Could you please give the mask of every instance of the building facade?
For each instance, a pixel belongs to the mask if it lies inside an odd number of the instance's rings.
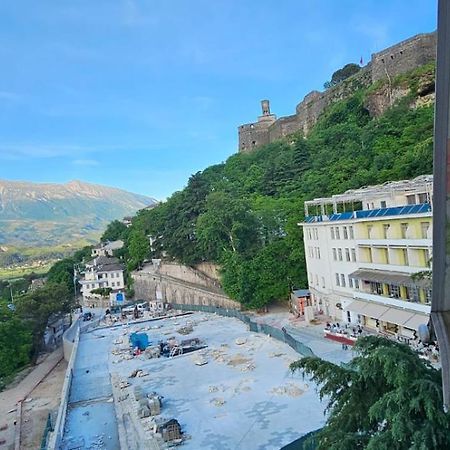
[[[81,287],[81,292],[83,299],[85,305],[105,306],[101,295],[92,293],[93,290],[105,288],[110,288],[112,293],[117,293],[123,291],[125,288],[124,275],[124,265],[116,258],[100,256],[87,263],[83,279],[79,280]],[[109,305],[109,294],[106,301]]]
[[[412,338],[420,325],[428,322],[431,300],[431,284],[429,279],[432,245],[432,176],[421,176],[416,179],[389,183],[348,191],[342,194],[305,202],[304,241],[311,301],[316,310],[324,313],[341,322],[360,324],[375,331],[406,338]]]

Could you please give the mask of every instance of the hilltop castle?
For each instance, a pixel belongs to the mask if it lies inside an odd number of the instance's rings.
[[[239,152],[248,152],[259,146],[269,143],[300,130],[305,136],[317,121],[320,115],[327,106],[348,96],[361,87],[366,87],[381,79],[387,79],[390,83],[392,78],[435,60],[436,56],[436,32],[417,35],[379,52],[372,54],[370,62],[357,73],[341,83],[323,92],[313,91],[306,95],[302,102],[297,105],[295,114],[277,119],[275,115],[271,114],[269,100],[261,100],[262,115],[258,117],[257,122],[245,124],[238,127],[239,143]]]

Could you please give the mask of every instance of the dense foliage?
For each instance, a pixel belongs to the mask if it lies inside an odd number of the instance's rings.
[[[338,366],[318,358],[308,357],[291,364],[291,371],[301,370],[320,386],[319,395],[327,401],[329,415],[325,427],[315,436],[318,450],[338,450],[359,449],[376,450],[383,449],[402,450],[411,449],[422,450],[450,448],[450,416],[443,411],[442,403],[441,372],[419,358],[419,355],[408,346],[375,336],[368,336],[359,339],[354,348],[357,355],[346,367]]]
[[[331,80],[324,83],[324,87],[327,89],[336,85],[358,72],[362,68],[358,65],[353,63],[349,63],[344,66],[333,73]]]
[[[141,211],[121,236],[127,243],[122,255],[129,261],[128,269],[135,269],[148,257],[164,255],[190,265],[206,260],[220,263],[222,270],[222,282],[227,294],[249,307],[258,308],[276,299],[286,298],[290,287],[303,287],[307,286],[301,228],[297,225],[303,218],[303,204],[305,200],[340,193],[348,189],[400,179],[405,179],[432,172],[433,105],[412,108],[419,76],[433,77],[433,67],[429,66],[394,81],[411,88],[411,93],[379,118],[371,118],[365,106],[368,97],[375,89],[360,90],[350,97],[331,106],[322,116],[307,138],[295,135],[262,147],[250,153],[235,154],[224,163],[212,166],[191,176],[185,189],[175,193],[165,202],[153,209]],[[148,247],[146,238],[152,235],[152,250]]]

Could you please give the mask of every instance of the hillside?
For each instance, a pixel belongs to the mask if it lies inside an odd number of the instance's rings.
[[[113,188],[76,181],[63,184],[45,184],[0,180],[0,266],[18,264],[25,261],[38,261],[41,257],[53,259],[63,256],[75,248],[97,240],[109,221],[133,214],[138,210],[156,202],[154,199]]]
[[[395,79],[363,87],[325,109],[307,138],[300,134],[291,135],[250,152],[233,155],[225,163],[210,167],[192,176],[184,190],[174,194],[164,203],[150,211],[141,212],[127,231],[127,255],[130,269],[135,268],[150,252],[145,237],[149,233],[157,238],[153,245],[152,256],[159,256],[164,249],[167,256],[187,264],[195,264],[201,261],[212,261],[221,264],[223,286],[228,295],[249,307],[258,308],[274,300],[286,298],[291,287],[307,287],[301,227],[296,224],[303,219],[303,201],[316,197],[327,196],[350,189],[392,180],[406,179],[432,172],[434,76],[434,64],[428,64]],[[383,97],[388,96],[389,104]],[[377,115],[372,112],[377,107]]]

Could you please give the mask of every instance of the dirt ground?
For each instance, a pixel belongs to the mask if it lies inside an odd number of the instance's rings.
[[[67,362],[63,359],[53,370],[32,392],[23,405],[22,416],[22,435],[21,449],[27,449],[34,450],[40,447],[41,441],[46,424],[49,412],[56,411],[59,405],[61,392],[65,373],[67,366]]]

